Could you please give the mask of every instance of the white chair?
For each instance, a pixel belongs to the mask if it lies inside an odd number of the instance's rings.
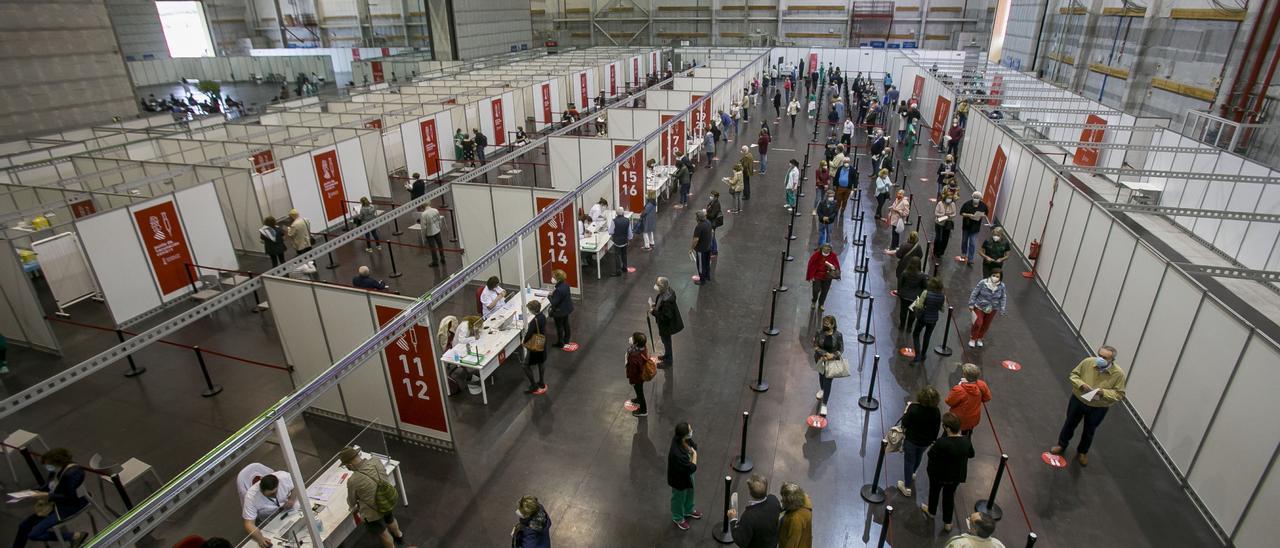
[[[119,478],[123,486],[127,489],[146,475],[150,475],[156,482],[155,489],[159,489],[164,483],[159,475],[152,466],[136,458],[131,458],[121,464],[115,465],[104,465],[102,454],[93,454],[89,460],[88,466],[93,469],[101,471],[110,476],[115,476]],[[108,486],[115,488],[108,477],[100,474],[93,474],[99,478],[101,493],[105,493]]]
[[[0,447],[4,452],[7,463],[15,482],[20,482],[13,461],[13,455],[20,455],[20,450],[29,447],[38,443],[45,453],[49,450],[49,447],[38,434],[33,433],[22,430],[16,430],[4,439],[4,445]]]
[[[96,512],[106,523],[110,523],[111,519],[98,502],[89,492],[83,483],[77,490],[77,495],[86,499],[89,503],[79,511],[60,520],[54,527],[57,544],[64,548],[69,546],[63,537],[75,534],[76,529],[71,526],[85,517],[89,520],[89,532],[91,537],[97,534],[99,530],[93,513]]]

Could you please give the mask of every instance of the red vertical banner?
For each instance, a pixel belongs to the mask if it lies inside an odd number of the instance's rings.
[[[633,86],[638,87],[641,81],[640,76],[640,66],[639,68],[640,58],[635,56],[632,60],[633,78],[632,80]]]
[[[161,290],[162,295],[169,295],[190,285],[187,266],[193,262],[173,200],[167,200],[151,206],[133,211],[135,224],[152,267],[156,281]]]
[[[638,212],[643,210],[645,185],[643,147],[620,163],[617,169],[618,197],[618,204],[630,212]],[[619,157],[625,153],[632,146],[614,144],[615,159]]]
[[[581,72],[579,76],[580,97],[581,101],[578,106],[584,110],[589,107],[588,72]]]
[[[680,119],[672,126],[670,138],[670,145],[671,155],[673,160],[677,152],[683,152],[687,145],[685,140],[686,136],[686,120]]]
[[[360,48],[351,48],[353,61],[354,60],[361,60],[361,55]]]
[[[389,48],[381,48],[381,55],[385,57],[390,55],[390,53]]]
[[[332,221],[343,217],[346,198],[336,150],[331,150],[313,156],[315,172],[327,221]]]
[[[572,204],[569,204],[546,222],[539,226],[538,236],[539,262],[541,266],[543,283],[552,283],[551,275],[553,270],[558,269],[565,271],[567,284],[574,289],[579,287],[577,259],[576,224]],[[536,208],[539,214],[554,203],[557,199],[549,197],[535,197]]]
[[[1006,155],[1002,147],[997,146],[992,162],[983,193],[983,203],[988,207],[988,218],[994,221],[996,212],[995,207],[997,202],[999,190],[1002,182],[1007,160]]]
[[[379,118],[367,121],[364,125],[365,128],[370,129],[376,129],[381,130],[383,126],[382,122],[383,121]]]
[[[430,177],[439,173],[441,169],[440,156],[436,121],[433,117],[420,122],[420,130],[425,166],[426,177]]]
[[[701,107],[693,109],[693,123],[695,132],[697,137],[700,138],[707,132],[709,128],[707,124],[709,117],[707,113],[703,112],[702,108]],[[704,96],[698,95],[691,95],[690,100],[691,104],[696,103]]]
[[[272,171],[276,168],[272,150],[268,149],[253,154],[252,159],[253,166],[256,173],[264,173]]]
[[[373,77],[373,83],[383,83],[385,80],[382,62],[378,61],[371,62],[371,66]]]
[[[650,53],[650,72],[657,74],[661,74],[662,72],[661,67],[659,67],[659,53],[656,51]]]
[[[448,434],[449,429],[434,352],[432,335],[429,328],[416,324],[393,342],[384,348],[384,352],[395,403],[400,422]],[[374,304],[375,314],[380,326],[385,326],[402,311],[398,308]]]
[[[1003,78],[1003,74],[995,74],[993,78],[989,94],[992,96],[998,96],[1002,94]],[[993,97],[988,100],[988,106],[1000,106],[1000,99]]]
[[[1087,118],[1086,123],[1093,127],[1087,127],[1083,129],[1079,140],[1082,145],[1077,147],[1073,160],[1076,165],[1087,166],[1096,166],[1099,153],[1099,148],[1084,146],[1085,143],[1101,143],[1105,136],[1105,128],[1107,124],[1107,120],[1091,113]]]
[[[78,219],[92,215],[97,212],[96,207],[91,197],[87,196],[75,201],[69,202],[68,205],[74,218]]]
[[[948,129],[948,122],[950,111],[951,101],[943,96],[939,95],[935,107],[935,111],[932,122],[931,135],[933,142],[937,143],[941,143],[942,137]]]
[[[496,98],[491,101],[492,121],[494,132],[494,144],[499,146],[506,144],[505,127],[505,122],[501,98]]]
[[[924,76],[920,75],[916,75],[914,78],[912,98],[918,101],[923,95],[925,83],[926,82]]]
[[[811,74],[817,72],[818,68],[818,54],[815,52],[810,52],[809,55],[808,70]]]
[[[660,133],[660,163],[663,165],[673,165],[670,143],[670,134],[674,129],[674,124]],[[674,116],[663,114],[660,117],[660,125],[667,123]]]
[[[609,65],[609,75],[608,79],[609,83],[609,96],[612,97],[617,95],[617,89],[616,72],[617,64],[613,63]]]
[[[543,84],[543,123],[546,124],[552,123],[552,86],[549,82]]]

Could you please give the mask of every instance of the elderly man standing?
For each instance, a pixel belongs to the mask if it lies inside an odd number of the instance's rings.
[[[297,209],[292,209],[289,214],[290,221],[285,234],[294,247],[299,256],[311,250],[313,246],[309,221],[301,216]]]
[[[1116,351],[1113,347],[1104,345],[1098,351],[1096,356],[1086,357],[1072,371],[1069,378],[1072,385],[1072,395],[1069,401],[1066,417],[1056,445],[1050,449],[1050,453],[1061,456],[1075,434],[1076,427],[1083,421],[1084,429],[1077,450],[1077,460],[1081,466],[1088,466],[1088,453],[1096,430],[1105,417],[1110,407],[1123,400],[1125,396],[1126,375],[1123,369],[1115,363]]]
[[[741,146],[742,156],[738,163],[742,166],[743,187],[742,198],[747,201],[750,196],[750,181],[751,175],[755,170],[755,159],[748,146]]]

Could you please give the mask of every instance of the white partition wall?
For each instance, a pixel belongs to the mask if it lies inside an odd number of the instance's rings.
[[[345,216],[349,214],[350,203],[370,194],[363,156],[358,137],[338,142],[335,146],[323,147],[304,154],[284,159],[282,163],[285,180],[295,209],[311,222],[313,230],[327,229],[342,224]]]

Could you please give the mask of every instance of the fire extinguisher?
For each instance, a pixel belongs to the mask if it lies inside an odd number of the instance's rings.
[[[1027,256],[1028,260],[1032,262],[1032,270],[1023,272],[1022,276],[1029,279],[1034,277],[1035,269],[1035,263],[1038,262],[1038,257],[1042,244],[1037,240],[1034,239],[1029,245],[1029,250]]]

